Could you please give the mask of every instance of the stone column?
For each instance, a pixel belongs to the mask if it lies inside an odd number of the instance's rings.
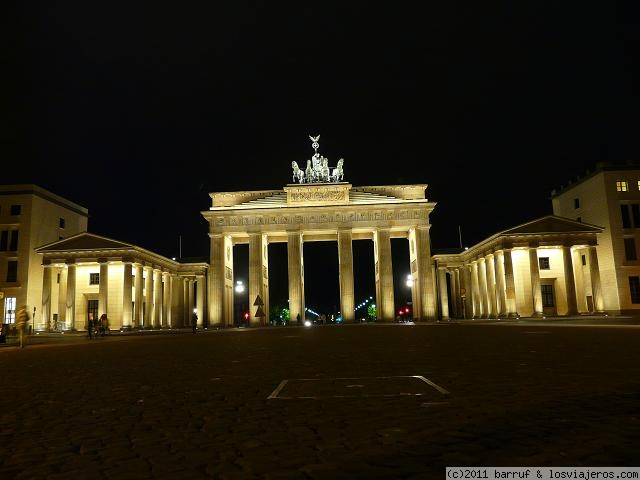
[[[52,266],[49,264],[45,264],[43,270],[43,282],[42,297],[41,316],[42,328],[47,331],[50,331],[51,308],[52,273]]]
[[[508,313],[505,280],[504,257],[504,251],[499,251],[494,254],[494,266],[496,277],[496,292],[498,312],[498,317],[505,317]],[[513,274],[511,276],[513,280]]]
[[[355,320],[355,306],[354,287],[353,264],[352,241],[352,230],[338,230],[338,245],[339,267],[340,295],[340,305],[342,317],[345,323],[353,323]]]
[[[122,323],[121,325],[123,329],[130,329],[132,325],[133,310],[132,299],[132,263],[128,261],[125,261],[123,271],[123,308]]]
[[[485,257],[485,262],[487,282],[488,299],[490,316],[494,318],[498,318],[498,313],[496,291],[495,268],[494,261],[495,263],[494,254],[490,254]]]
[[[576,298],[578,312],[588,312],[588,307],[586,299],[586,295],[584,281],[584,276],[581,256],[582,252],[580,249],[576,248],[572,251],[572,258],[575,276]]]
[[[463,276],[465,292],[464,304],[464,318],[473,318],[473,295],[472,286],[471,265],[463,265]]]
[[[387,322],[393,322],[395,315],[394,293],[390,233],[390,229],[377,229],[374,233],[374,246],[376,285],[376,294],[377,292],[376,305],[377,315],[379,320]]]
[[[70,330],[69,322],[67,322],[66,313],[66,301],[67,279],[67,268],[61,268],[59,272],[58,295],[58,309],[59,321],[63,326],[63,330]]]
[[[210,234],[211,246],[211,256],[208,285],[209,289],[208,306],[209,326],[226,327],[233,325],[233,251],[231,237],[220,234]]]
[[[573,266],[571,248],[570,246],[562,246],[564,265],[564,272],[567,301],[567,315],[576,315],[578,312],[576,298],[576,289]]]
[[[153,272],[154,277],[153,280],[153,289],[154,293],[153,306],[153,328],[160,328],[161,326],[162,297],[162,271],[159,269],[154,269]]]
[[[429,234],[429,226],[416,226],[409,229],[411,271],[414,279],[414,283],[412,291],[412,295],[414,319],[421,321],[435,321],[437,318],[437,299],[435,287],[434,272],[431,256],[431,252]]]
[[[171,295],[170,293],[171,301],[171,328],[178,328],[181,326],[182,318],[181,320],[180,298],[182,294],[181,280],[179,276],[175,274],[172,274],[170,283]]]
[[[195,305],[194,304],[194,281],[191,277],[187,280],[188,286],[188,306],[186,309],[187,316],[186,319],[190,327],[192,316],[194,312]]]
[[[490,304],[488,296],[487,275],[487,271],[485,257],[478,258],[478,275],[480,291],[480,299],[482,307],[482,318],[489,318],[491,314],[489,307]]]
[[[204,299],[205,283],[205,279],[204,275],[197,275],[196,278],[197,283],[196,296],[196,305],[198,318],[197,323],[198,328],[203,328],[204,310]]]
[[[98,306],[98,320],[103,314],[107,314],[108,318],[108,269],[109,265],[108,260],[104,259],[99,259],[98,261],[100,265],[99,278]]]
[[[248,306],[250,314],[249,320],[250,326],[258,326],[264,324],[267,318],[256,316],[258,306],[253,306],[258,296],[266,304],[264,290],[264,278],[265,266],[263,262],[264,258],[264,248],[266,245],[266,239],[264,235],[260,233],[251,233],[249,236],[249,277]],[[266,305],[262,305],[263,311]],[[267,311],[263,312],[268,315]]]
[[[539,269],[539,263],[537,251],[537,247],[530,247],[529,250],[530,269],[532,296],[533,316],[543,316],[543,310],[541,292],[541,287]]]
[[[135,267],[135,305],[133,325],[136,329],[142,327],[143,323],[143,295],[144,283],[143,270],[142,265],[137,263]]]
[[[456,274],[458,270],[454,268],[450,272],[450,283],[451,289],[450,287],[451,297],[451,310],[449,314],[450,318],[457,318],[458,305],[457,305],[459,297],[458,288],[458,283]]]
[[[162,324],[164,328],[171,328],[171,294],[170,283],[171,281],[169,272],[163,272],[163,315]]]
[[[479,269],[478,260],[473,261],[471,266],[472,270],[471,274],[472,286],[473,308],[473,318],[482,318],[483,314],[482,304],[480,292],[479,273]]]
[[[76,283],[76,265],[74,260],[67,260],[67,279],[66,302],[66,319],[71,330],[76,330],[75,307]]]
[[[303,245],[302,234],[298,231],[289,231],[287,235],[288,271],[289,298],[290,321],[295,325],[299,314],[302,323],[305,317],[304,280],[303,249]]]
[[[144,309],[143,326],[146,329],[152,328],[153,323],[152,318],[153,320],[153,272],[151,267],[146,266],[144,267],[145,277],[145,299],[144,303],[145,305]]]
[[[592,294],[594,305],[594,310],[597,312],[604,312],[605,310],[604,301],[602,293],[601,283],[598,258],[596,246],[589,246],[589,257],[590,273],[592,290]]]
[[[445,267],[438,267],[438,279],[440,295],[440,303],[442,320],[449,320],[448,294],[447,290],[446,275],[446,271]]]
[[[188,290],[189,288],[188,284],[188,280],[185,276],[181,278],[182,289],[180,301],[180,310],[182,313],[181,327],[186,327],[190,320],[190,315],[188,302],[189,298],[189,294]]]
[[[505,287],[506,306],[507,316],[509,317],[513,317],[517,315],[517,310],[515,288],[515,284],[512,259],[512,249],[504,249],[504,253]]]

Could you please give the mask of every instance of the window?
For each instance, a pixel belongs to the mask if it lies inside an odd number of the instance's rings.
[[[11,324],[15,323],[16,303],[16,297],[6,297],[4,304],[4,323]]]
[[[549,270],[550,268],[550,264],[549,257],[539,257],[539,268],[545,270]]]
[[[627,260],[637,260],[637,256],[635,240],[634,238],[625,238],[624,241],[625,256]]]
[[[21,213],[21,205],[11,205],[10,208],[10,215],[15,216],[20,215]]]
[[[7,230],[3,230],[0,234],[0,251],[7,251],[8,243],[8,236],[9,232]]]
[[[633,224],[634,227],[639,228],[640,226],[640,205],[638,204],[631,204],[631,208]]]
[[[582,218],[581,217],[577,217],[576,220],[578,222],[582,222]]]
[[[575,198],[574,201],[574,209],[576,209],[580,208],[580,202],[579,198]]]
[[[586,255],[582,254],[584,255],[581,255],[581,261],[583,266],[586,266]]]
[[[553,286],[549,284],[542,284],[541,289],[542,301],[543,307],[554,307],[554,303]]]
[[[620,204],[623,228],[640,228],[640,204]]]
[[[630,289],[631,301],[634,305],[640,303],[640,277],[636,276],[629,276],[629,285]]]
[[[19,231],[17,230],[11,230],[10,233],[9,251],[15,252],[18,248],[18,235]]]
[[[620,206],[621,210],[622,222],[623,228],[631,228],[631,222],[629,205],[622,205]]]
[[[638,182],[638,190],[640,190],[640,179]]]
[[[65,227],[65,219],[63,218],[59,218],[59,228],[60,228],[64,229]]]
[[[625,181],[616,181],[616,188],[618,192],[627,192],[628,190],[628,183]]]
[[[100,274],[98,273],[90,273],[89,285],[99,285],[100,281]]]
[[[17,272],[18,262],[15,260],[11,260],[7,262],[8,267],[7,270],[6,282],[17,282]]]

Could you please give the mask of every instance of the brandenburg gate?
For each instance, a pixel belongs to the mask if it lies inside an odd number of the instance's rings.
[[[427,184],[355,187],[343,180],[343,159],[339,160],[336,168],[329,170],[327,159],[317,153],[319,136],[311,138],[315,152],[304,171],[293,161],[293,180],[281,190],[222,192],[211,193],[212,206],[202,214],[208,222],[211,248],[208,288],[209,325],[224,327],[233,326],[233,244],[249,244],[249,277],[250,325],[261,325],[265,320],[255,316],[257,308],[252,306],[258,296],[263,300],[263,312],[269,313],[268,243],[287,242],[289,307],[291,320],[305,317],[303,242],[338,241],[340,304],[343,321],[349,323],[355,321],[355,311],[352,240],[373,240],[374,252],[377,321],[393,322],[395,314],[391,245],[391,238],[408,238],[412,287],[413,314],[416,321],[435,321],[437,314],[429,231],[429,216],[436,204],[425,197]]]

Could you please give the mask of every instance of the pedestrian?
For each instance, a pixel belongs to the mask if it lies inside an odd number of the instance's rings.
[[[103,313],[100,318],[100,330],[101,336],[105,337],[105,334],[108,329],[108,318],[106,313]]]
[[[301,317],[299,313],[298,313],[296,317],[298,327],[299,326],[301,325]]]
[[[192,314],[191,324],[192,326],[192,333],[195,334],[196,334],[197,328],[197,323],[198,317],[196,312],[194,311]]]
[[[93,316],[94,315],[90,314],[88,322],[88,333],[89,339],[92,339],[93,337],[93,333],[94,325]]]
[[[25,332],[26,326],[29,320],[29,316],[26,305],[22,305],[16,313],[16,326],[18,330],[19,338],[19,344],[20,348],[24,348],[26,340],[25,336]]]

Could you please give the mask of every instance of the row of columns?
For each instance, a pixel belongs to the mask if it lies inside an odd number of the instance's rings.
[[[186,326],[190,324],[192,310],[194,303],[194,290],[197,292],[195,302],[198,314],[198,326],[203,327],[204,309],[205,276],[184,277],[137,263],[126,261],[123,264],[122,287],[122,313],[121,324],[123,328],[162,328]],[[66,265],[66,275],[61,275],[61,283],[59,289],[59,313],[64,310],[66,328],[75,329],[77,278],[77,267],[74,261],[68,261]],[[52,271],[53,265],[45,264],[43,273],[42,308],[42,328],[48,329],[52,313],[51,309]],[[99,265],[98,306],[98,319],[103,314],[109,315],[108,308],[109,260],[100,260]],[[112,326],[115,319],[109,318]],[[198,287],[194,289],[196,282]]]
[[[233,270],[232,239],[230,235],[211,234],[211,264],[209,276],[209,308],[210,320],[213,325],[231,326],[233,301],[227,293],[233,286]],[[409,240],[411,247],[411,275],[413,279],[412,296],[415,320],[435,320],[436,309],[428,227],[414,227],[409,230]],[[395,315],[393,276],[391,253],[391,229],[379,228],[373,231],[377,314],[379,320],[392,321]],[[259,326],[264,320],[255,316],[257,309],[252,303],[259,295],[265,304],[264,311],[268,314],[268,271],[267,235],[260,233],[249,234],[249,282],[250,324]],[[295,322],[297,318],[305,319],[303,232],[296,230],[287,232],[288,286],[290,318]],[[339,265],[340,307],[344,322],[355,322],[355,303],[352,248],[353,234],[352,229],[338,229],[337,234]]]
[[[495,317],[509,317],[517,315],[516,293],[511,249],[505,248],[476,259],[467,265],[450,270],[451,290],[456,298],[452,305],[456,316],[488,318]],[[577,250],[572,253],[571,246],[562,246],[564,279],[567,304],[567,315],[574,315],[578,313],[578,292],[574,267],[578,254]],[[531,285],[531,305],[534,316],[543,316],[543,307],[538,252],[538,247],[528,247],[528,254]],[[596,246],[588,246],[591,285],[595,311],[602,312],[604,308]],[[440,305],[441,315],[444,320],[449,318],[449,305],[446,279],[447,267],[442,266],[437,268],[440,290]],[[578,275],[581,291],[582,289],[582,279]]]

